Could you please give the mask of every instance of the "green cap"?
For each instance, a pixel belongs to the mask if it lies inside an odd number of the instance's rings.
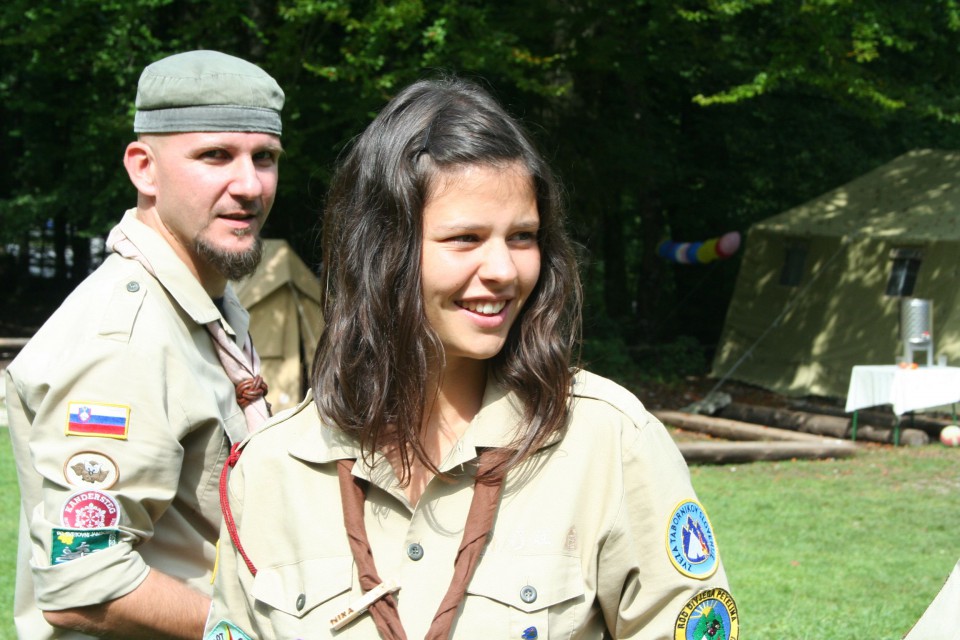
[[[282,129],[280,113],[284,103],[284,93],[275,80],[259,67],[242,59],[215,51],[199,50],[169,56],[147,66],[141,74],[137,91],[134,131],[138,133],[159,133],[225,131],[269,133],[280,136]]]

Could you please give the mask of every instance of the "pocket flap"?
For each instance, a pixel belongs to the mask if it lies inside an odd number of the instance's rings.
[[[585,591],[579,557],[556,555],[518,556],[486,555],[481,559],[467,589],[468,594],[483,596],[529,613],[575,598],[583,596]]]
[[[260,568],[254,579],[252,594],[255,599],[275,609],[296,617],[302,617],[318,605],[350,589],[352,584],[353,560],[350,556],[312,559],[292,564]]]

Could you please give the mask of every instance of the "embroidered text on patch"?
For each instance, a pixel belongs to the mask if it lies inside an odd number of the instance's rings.
[[[66,435],[104,437],[126,439],[129,424],[130,412],[129,406],[84,402],[69,402],[68,409]]]
[[[717,587],[702,591],[690,599],[682,609],[675,623],[674,640],[739,640],[739,620],[737,606],[732,596],[725,589]]]
[[[68,497],[61,511],[61,522],[64,527],[80,529],[110,528],[118,525],[120,514],[120,507],[114,498],[104,492],[93,490],[75,492]]]
[[[115,528],[97,529],[66,529],[56,528],[52,530],[51,564],[59,564],[78,559],[107,548],[116,545],[119,537],[119,530]]]
[[[683,575],[702,580],[707,579],[716,572],[718,565],[718,552],[711,525],[705,511],[699,503],[694,500],[685,500],[677,505],[668,522],[666,537],[666,547],[672,563]]]

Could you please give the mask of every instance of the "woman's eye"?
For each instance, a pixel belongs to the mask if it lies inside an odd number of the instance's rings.
[[[538,233],[535,231],[525,231],[514,234],[513,239],[520,242],[536,242],[538,238]]]
[[[479,241],[478,236],[470,234],[465,234],[449,238],[449,241],[457,243],[474,243]]]

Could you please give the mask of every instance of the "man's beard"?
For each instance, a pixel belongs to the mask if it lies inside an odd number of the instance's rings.
[[[229,280],[238,281],[250,275],[255,271],[261,260],[263,251],[263,243],[261,238],[257,237],[253,246],[243,252],[226,251],[210,245],[201,238],[196,239],[194,247],[196,254],[214,268],[222,275]]]

